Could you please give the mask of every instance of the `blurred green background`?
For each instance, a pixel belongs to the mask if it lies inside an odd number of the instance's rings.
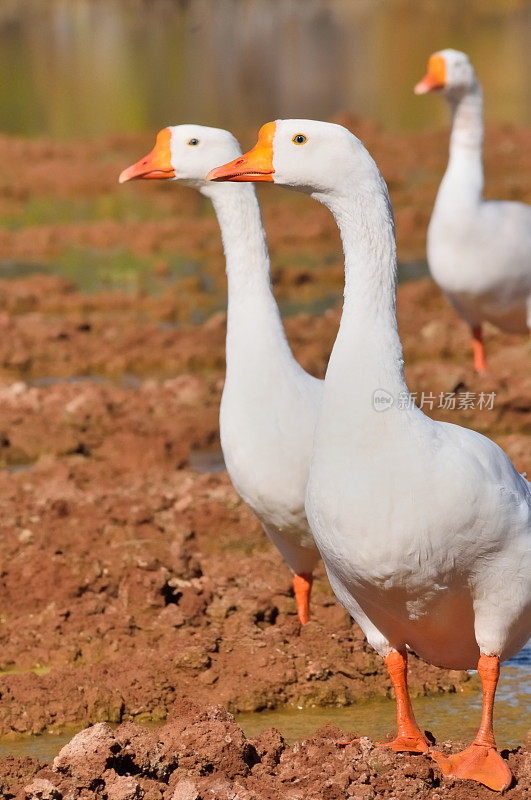
[[[137,132],[187,120],[235,129],[282,116],[328,118],[346,109],[400,131],[442,124],[446,118],[443,103],[417,101],[411,88],[422,75],[430,52],[449,46],[468,51],[486,89],[486,118],[526,125],[531,122],[531,3],[523,0],[1,0],[0,11],[0,131],[59,137],[93,137],[112,132]]]

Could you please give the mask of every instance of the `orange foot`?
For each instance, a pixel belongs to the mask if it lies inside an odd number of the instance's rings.
[[[509,787],[512,781],[512,775],[506,763],[501,757],[495,748],[483,745],[473,744],[464,750],[454,755],[448,755],[438,752],[430,752],[431,756],[437,763],[445,776],[453,778],[474,780],[485,785],[489,788],[496,791],[503,791]]]
[[[428,739],[421,733],[419,732],[413,735],[398,735],[394,740],[387,742],[382,742],[376,743],[376,747],[388,747],[392,749],[396,752],[402,752],[423,753],[427,751],[429,747]]]

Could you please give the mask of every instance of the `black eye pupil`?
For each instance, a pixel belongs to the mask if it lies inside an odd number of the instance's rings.
[[[188,143],[189,145],[194,146],[199,144],[199,140],[196,138],[191,138]]]
[[[294,137],[294,139],[295,143],[300,144],[304,143],[306,141],[306,137],[304,135],[300,134],[299,134]]]

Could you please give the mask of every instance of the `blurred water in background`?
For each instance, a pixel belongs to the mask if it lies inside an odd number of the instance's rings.
[[[93,137],[108,133],[142,131],[184,121],[239,128],[282,116],[328,118],[345,109],[374,118],[390,129],[413,129],[444,124],[447,115],[442,102],[414,97],[412,87],[422,75],[431,51],[450,46],[468,51],[485,87],[487,118],[527,125],[531,123],[531,2],[523,0],[293,0],[1,0],[0,11],[0,131],[58,137]]]

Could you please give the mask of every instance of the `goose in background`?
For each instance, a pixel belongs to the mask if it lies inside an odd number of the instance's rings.
[[[330,209],[340,229],[345,257],[345,297],[340,327],[329,363],[315,431],[306,502],[307,517],[336,596],[362,628],[370,644],[385,658],[396,694],[398,735],[390,745],[396,751],[425,752],[429,746],[415,719],[407,687],[407,649],[433,664],[452,669],[478,668],[483,688],[483,714],[478,734],[470,747],[455,755],[429,752],[446,775],[477,780],[500,791],[511,783],[511,772],[497,751],[493,731],[493,703],[501,662],[518,651],[531,634],[530,538],[531,528],[531,487],[496,444],[474,431],[429,419],[412,403],[395,401],[410,398],[404,375],[402,350],[396,320],[396,246],[393,214],[386,184],[369,153],[355,136],[339,125],[307,120],[278,120],[262,127],[256,149],[209,174],[211,180],[268,180],[309,194]],[[396,400],[384,410],[373,400],[382,389]]]
[[[196,189],[213,203],[220,227],[225,252],[228,293],[226,352],[226,376],[220,410],[220,438],[226,467],[236,491],[258,516],[266,532],[294,573],[293,583],[300,622],[304,624],[310,619],[310,596],[314,569],[320,557],[306,519],[304,504],[315,422],[322,393],[322,382],[304,371],[291,352],[271,286],[270,263],[260,210],[254,187],[249,183],[236,186],[206,182],[206,174],[215,166],[241,155],[239,144],[229,131],[197,125],[180,125],[160,130],[152,153],[120,173],[120,183],[135,179],[158,179],[173,180]]]
[[[482,152],[483,128],[481,87],[467,55],[456,50],[446,49],[432,55],[429,60],[428,73],[414,88],[417,95],[439,90],[447,101],[452,119],[448,168],[440,185],[428,230],[427,251],[429,266],[433,277],[459,314],[471,328],[475,369],[483,372],[486,367],[481,324],[486,321],[509,333],[524,333],[531,328],[531,206],[520,202],[484,200]]]

